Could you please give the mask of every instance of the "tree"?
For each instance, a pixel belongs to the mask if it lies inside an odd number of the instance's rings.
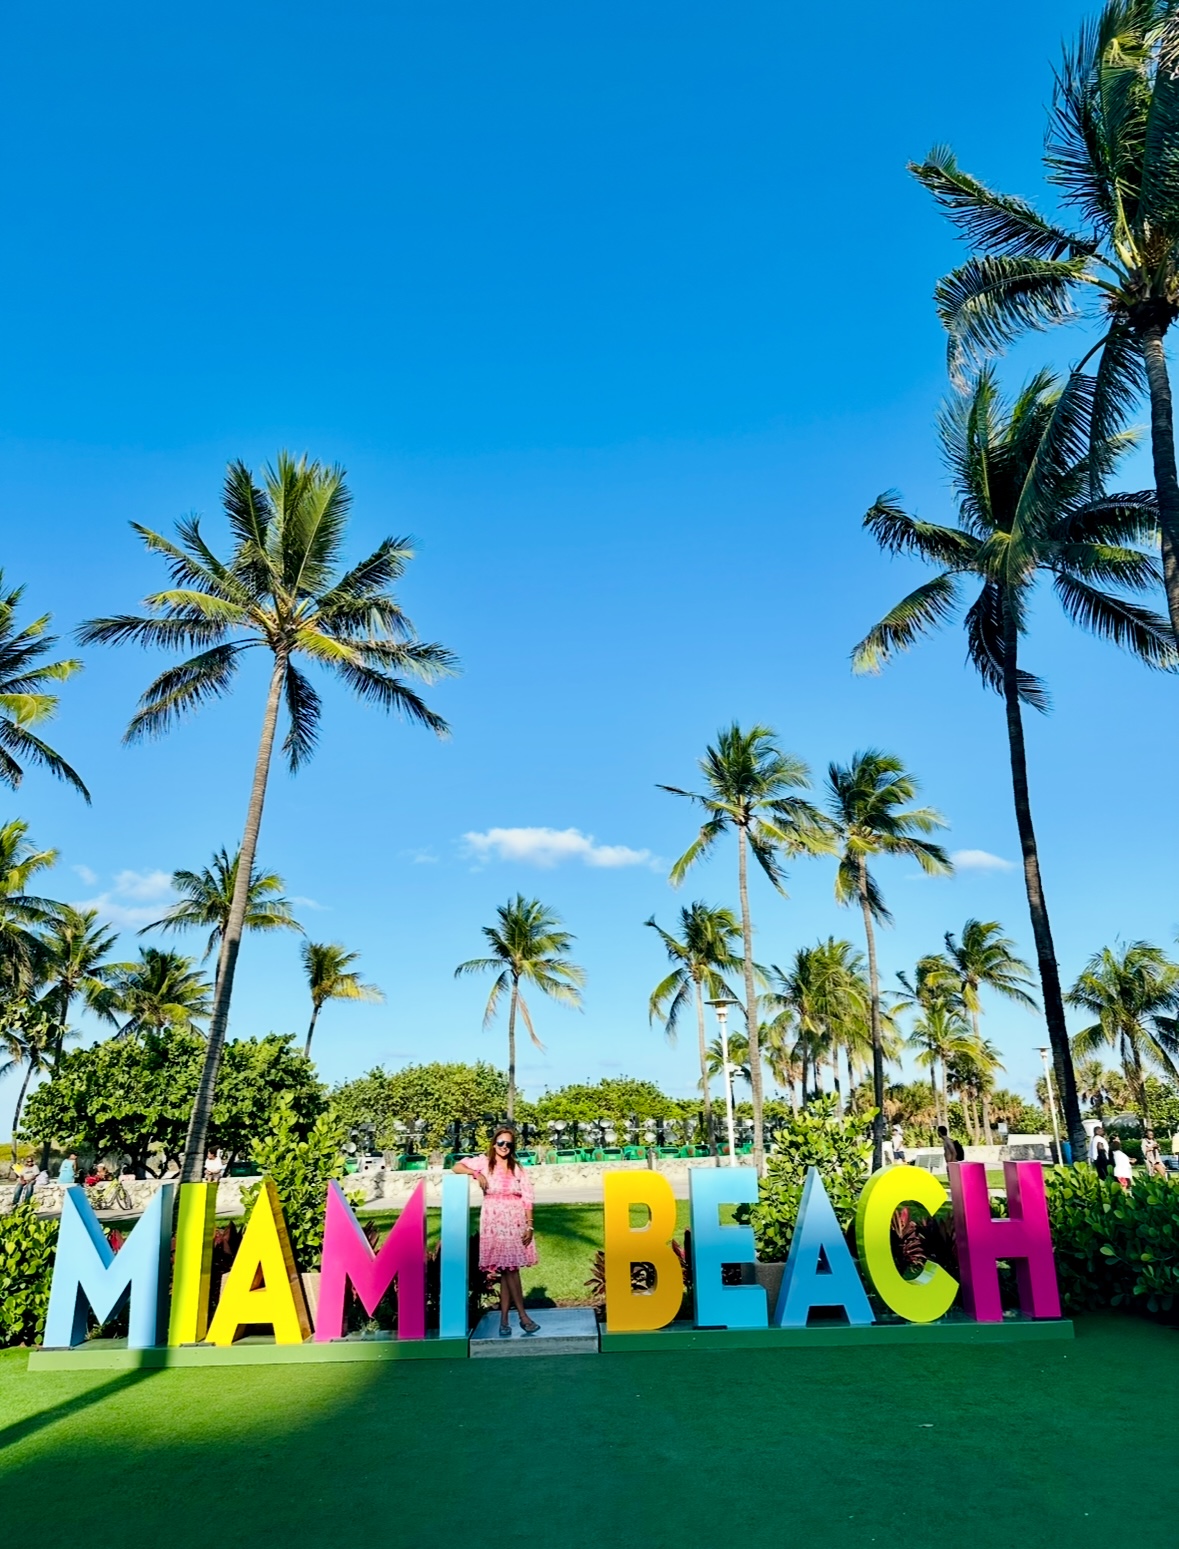
[[[1087,229],[1077,233],[1046,219],[1024,200],[996,193],[961,170],[949,149],[939,148],[911,170],[979,253],[940,282],[934,296],[949,335],[952,363],[1000,350],[1020,333],[1083,317],[1098,319],[1102,335],[1081,364],[1098,355],[1093,439],[1103,441],[1147,385],[1151,411],[1151,437],[1164,577],[1172,630],[1179,641],[1179,476],[1176,472],[1172,396],[1163,340],[1179,312],[1179,19],[1172,0],[1110,0],[1096,23],[1086,24],[1057,77],[1045,157],[1049,181]],[[1094,305],[1078,314],[1071,302],[1083,295]]]
[[[984,683],[1003,697],[1015,811],[1044,1012],[1070,1142],[1075,1156],[1085,1155],[1086,1138],[1080,1116],[1059,975],[1031,808],[1022,707],[1048,708],[1044,684],[1020,665],[1020,641],[1026,633],[1036,582],[1050,575],[1058,598],[1074,622],[1133,651],[1151,666],[1171,667],[1177,658],[1167,623],[1146,608],[1107,589],[1112,584],[1135,592],[1158,582],[1158,566],[1134,544],[1150,530],[1154,521],[1153,495],[1101,495],[1105,480],[1129,442],[1125,436],[1090,437],[1095,395],[1091,379],[1074,375],[1062,389],[1049,373],[1038,373],[1010,405],[1001,400],[992,372],[983,371],[969,396],[951,401],[943,410],[939,426],[944,458],[953,479],[959,511],[958,527],[941,526],[906,515],[891,492],[880,497],[863,520],[885,552],[913,555],[938,566],[940,573],[911,592],[872,629],[852,655],[857,671],[872,671],[953,616],[966,581],[979,588],[965,615],[968,657]]]
[[[400,1150],[405,1142],[405,1130],[413,1124],[424,1124],[423,1143],[430,1151],[443,1145],[454,1124],[483,1126],[496,1123],[505,1110],[508,1077],[489,1064],[434,1063],[408,1066],[391,1074],[378,1066],[361,1077],[333,1089],[332,1103],[347,1127],[370,1132],[370,1143],[380,1150]]]
[[[644,923],[657,932],[674,967],[650,995],[649,1020],[662,1019],[669,1042],[674,1045],[679,1017],[691,1001],[695,1005],[706,1134],[711,1155],[717,1154],[707,1057],[704,1004],[707,999],[735,998],[723,975],[742,968],[742,960],[734,955],[732,947],[742,932],[731,910],[696,901],[680,910],[679,937],[673,936],[658,926],[653,916]]]
[[[30,1082],[34,1076],[49,1069],[51,1054],[57,1040],[57,1026],[53,1021],[47,1007],[30,1001],[10,1002],[3,1008],[3,1025],[0,1029],[0,1045],[8,1057],[0,1067],[0,1076],[22,1068],[24,1072],[18,1092],[12,1124],[12,1158],[16,1161],[18,1132]]]
[[[917,1010],[920,1014],[907,1040],[908,1047],[920,1050],[917,1063],[931,1072],[931,1090],[941,1123],[948,1124],[948,1064],[951,1057],[965,1050],[971,1032],[964,1016],[965,1007],[958,979],[952,963],[940,954],[929,954],[919,959],[912,980],[903,970],[896,974],[905,994],[896,1002],[895,1011]],[[939,1066],[942,1076],[939,1102],[937,1078]]]
[[[142,928],[140,935],[156,930],[209,929],[205,958],[210,957],[223,940],[232,912],[240,851],[231,858],[224,846],[214,856],[211,864],[200,871],[179,870],[172,873],[172,887],[182,897],[162,918]],[[242,931],[288,929],[301,932],[303,928],[294,917],[290,901],[283,896],[284,880],[275,873],[262,873],[255,867],[249,880]]]
[[[448,728],[407,679],[430,682],[456,669],[453,655],[439,645],[420,642],[391,590],[414,553],[406,540],[386,538],[368,558],[340,573],[351,499],[343,470],[283,453],[259,486],[241,461],[230,465],[224,486],[224,507],[234,544],[228,561],[220,560],[205,541],[196,517],[178,523],[176,542],[133,523],[148,550],[165,558],[174,586],[147,598],[148,616],[126,615],[92,620],[80,631],[84,643],[196,649],[196,654],[160,674],[147,689],[125,735],[128,742],[165,733],[180,717],[231,691],[244,653],[259,648],[269,656],[269,684],[231,907],[223,938],[202,1077],[195,1096],[182,1173],[185,1182],[200,1179],[216,1086],[279,716],[284,699],[290,725],[283,745],[292,774],[312,755],[318,736],[321,697],[296,662],[307,658],[336,676],[360,698],[443,735]]]
[[[874,923],[890,924],[892,917],[869,867],[870,860],[882,855],[911,857],[929,875],[947,874],[953,869],[943,848],[922,837],[946,825],[935,809],[911,807],[919,786],[897,757],[874,749],[855,754],[848,765],[830,764],[827,779],[827,817],[837,838],[840,855],[834,894],[841,905],[859,904],[863,918],[868,958],[870,1028],[872,1047],[873,1102],[876,1110],[873,1132],[873,1171],[882,1168],[885,1122],[883,1110],[885,1044]]]
[[[23,597],[23,588],[6,591],[4,576],[0,570],[0,781],[14,790],[22,784],[25,763],[36,764],[73,787],[90,803],[89,792],[76,771],[33,730],[54,717],[60,701],[51,686],[69,680],[83,665],[76,658],[44,662],[59,641],[46,633],[52,617],[46,613],[18,630],[16,614]]]
[[[1091,1056],[1107,1045],[1117,1048],[1126,1079],[1145,1128],[1151,1125],[1146,1079],[1147,1067],[1152,1067],[1172,1079],[1179,1079],[1179,1001],[1179,966],[1167,958],[1162,949],[1140,940],[1120,949],[1104,948],[1091,958],[1067,996],[1068,1003],[1095,1016],[1097,1020],[1074,1036],[1073,1049],[1080,1056]]]
[[[57,850],[36,850],[28,840],[28,825],[18,819],[0,826],[0,990],[6,996],[21,996],[30,992],[42,949],[40,929],[51,925],[60,907],[54,901],[29,893],[29,886],[38,873],[53,868],[58,858]]]
[[[840,1049],[847,1051],[850,1088],[853,1059],[864,1042],[864,1033],[869,1024],[870,989],[864,971],[863,959],[849,942],[829,937],[826,942],[798,949],[788,971],[774,966],[770,971],[771,991],[763,998],[767,1007],[776,1010],[784,1028],[794,1032],[794,1053],[801,1066],[804,1103],[806,1099],[806,1071],[814,1069],[816,1096],[822,1093],[821,1066],[830,1059],[838,1114],[843,1115],[843,1097],[839,1072]]]
[[[52,1004],[54,1018],[62,1032],[51,1054],[54,1064],[60,1058],[62,1038],[66,1037],[74,1003],[80,996],[86,1009],[109,1017],[111,987],[116,975],[128,967],[111,961],[110,956],[117,941],[116,933],[100,921],[97,910],[81,910],[62,904],[56,906],[56,913],[42,929],[39,974],[43,997]]]
[[[350,965],[358,960],[359,954],[349,952],[339,943],[314,943],[309,941],[302,944],[301,956],[312,1003],[312,1014],[306,1038],[304,1053],[309,1059],[314,1031],[322,1007],[330,1000],[347,1000],[377,1003],[384,1002],[384,994],[377,986],[365,983],[357,972],[350,969]]]
[[[126,1018],[120,1029],[120,1037],[136,1037],[148,1032],[160,1033],[168,1028],[191,1029],[210,1015],[210,986],[197,969],[194,959],[172,952],[145,946],[137,963],[117,965],[111,976],[101,1005],[111,1021],[120,1015]]]
[[[764,1171],[763,1090],[752,924],[748,888],[749,851],[775,888],[783,893],[782,855],[814,854],[829,851],[830,841],[820,813],[796,792],[809,786],[809,771],[803,760],[782,752],[771,729],[760,724],[744,731],[735,723],[719,732],[716,746],[709,746],[699,764],[705,788],[702,794],[664,785],[659,788],[694,802],[708,814],[694,841],[672,867],[670,879],[677,887],[694,864],[709,854],[719,838],[731,829],[737,836],[746,1026],[750,1052],[755,1164],[760,1174]]]
[[[481,928],[492,953],[491,957],[469,960],[456,967],[455,977],[490,972],[497,974],[484,1013],[484,1028],[491,1023],[503,994],[509,994],[507,1120],[514,1121],[516,1101],[516,1016],[519,1011],[533,1044],[542,1051],[544,1047],[537,1035],[520,987],[525,982],[560,1003],[580,1008],[584,970],[570,961],[566,955],[574,937],[563,929],[559,917],[538,900],[526,900],[519,894],[497,909],[498,924]]]
[[[970,1017],[975,1041],[978,1048],[980,1077],[1002,1067],[991,1063],[990,1047],[982,1037],[980,990],[985,987],[1028,1009],[1038,1010],[1037,1004],[1025,987],[1032,982],[1030,966],[1014,954],[1014,941],[1003,934],[998,921],[983,922],[972,918],[965,921],[960,942],[950,931],[945,933],[947,955],[959,978],[962,1001]],[[983,1078],[979,1090],[986,1144],[992,1143],[989,1103],[990,1082]]]
[[[710,1079],[719,1075],[727,1083],[729,1102],[735,1109],[736,1101],[733,1089],[733,1077],[739,1077],[752,1087],[751,1067],[748,1038],[743,1034],[735,1031],[728,1036],[728,1062],[726,1067],[724,1044],[719,1035],[706,1046],[706,1068],[702,1082],[702,1089],[706,1088]]]
[[[31,1095],[25,1108],[24,1135],[98,1157],[112,1155],[129,1158],[137,1173],[144,1175],[152,1157],[178,1156],[185,1141],[191,1109],[203,1066],[204,1040],[190,1030],[173,1026],[132,1039],[117,1037],[64,1054],[52,1077]],[[306,1137],[327,1105],[326,1093],[306,1058],[294,1048],[292,1035],[268,1035],[264,1038],[227,1041],[209,1140],[231,1156],[246,1154],[253,1138],[264,1132],[280,1096],[289,1099],[301,1137]]]

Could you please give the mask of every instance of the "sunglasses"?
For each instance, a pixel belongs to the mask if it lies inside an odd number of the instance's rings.
[[[498,1140],[494,1142],[495,1148],[500,1149],[510,1149],[512,1145],[512,1141],[508,1140]]]

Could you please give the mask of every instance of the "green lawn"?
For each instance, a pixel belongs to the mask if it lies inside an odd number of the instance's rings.
[[[1073,1344],[760,1351],[92,1374],[27,1374],[22,1351],[0,1355],[0,1496],[6,1539],[178,1549],[280,1544],[400,1549],[522,1538],[574,1545],[630,1545],[659,1549],[748,1540],[818,1549],[937,1541],[1087,1549],[1123,1540],[1173,1537],[1175,1442],[1166,1425],[1131,1424],[1136,1395],[1170,1391],[1179,1375],[1179,1334],[1126,1318],[1084,1319]],[[1114,1436],[1105,1421],[1113,1404],[1127,1424]]]

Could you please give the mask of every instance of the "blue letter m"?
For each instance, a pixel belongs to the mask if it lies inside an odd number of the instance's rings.
[[[84,1341],[87,1331],[87,1306],[101,1324],[110,1318],[130,1296],[128,1349],[145,1348],[165,1343],[167,1322],[166,1311],[174,1184],[162,1184],[118,1253],[111,1248],[81,1186],[70,1186],[64,1193],[60,1231],[44,1337],[44,1347],[71,1347]]]

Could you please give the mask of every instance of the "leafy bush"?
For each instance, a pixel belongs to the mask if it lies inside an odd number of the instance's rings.
[[[788,1253],[808,1168],[817,1167],[841,1225],[845,1229],[853,1222],[858,1196],[867,1175],[872,1148],[870,1128],[876,1110],[843,1119],[836,1116],[834,1098],[828,1096],[814,1101],[779,1132],[775,1154],[768,1159],[766,1175],[760,1182],[758,1203],[736,1209],[735,1219],[753,1225],[758,1257],[762,1261],[783,1261]]]
[[[269,1134],[255,1139],[250,1150],[263,1176],[273,1178],[282,1206],[296,1263],[301,1271],[318,1268],[322,1252],[326,1195],[329,1180],[343,1178],[345,1128],[333,1112],[319,1115],[305,1139],[301,1137],[299,1117],[289,1097],[281,1097],[272,1111]],[[262,1189],[260,1183],[242,1191],[243,1204],[250,1210]]]
[[[58,1233],[58,1220],[38,1219],[34,1203],[26,1202],[0,1220],[0,1346],[38,1343],[42,1337],[47,1313],[52,1272]]]
[[[506,1103],[507,1077],[488,1063],[465,1064],[437,1062],[423,1065],[412,1065],[392,1074],[379,1067],[333,1090],[333,1099],[338,1116],[347,1127],[373,1126],[375,1147],[380,1150],[397,1150],[405,1139],[395,1124],[425,1123],[424,1143],[427,1149],[440,1148],[455,1120],[470,1125],[502,1116]]]
[[[1121,1306],[1155,1314],[1172,1312],[1179,1297],[1179,1191],[1166,1179],[1139,1175],[1128,1192],[1111,1179],[1103,1183],[1090,1167],[1056,1168],[1046,1170],[1048,1202],[1062,1299],[1067,1311]]]

